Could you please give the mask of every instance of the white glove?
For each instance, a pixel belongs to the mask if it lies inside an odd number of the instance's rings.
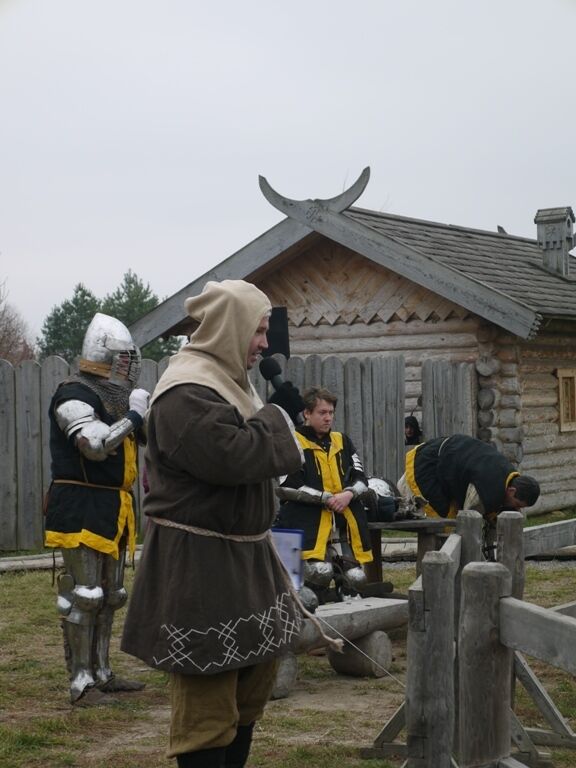
[[[141,388],[137,388],[130,393],[129,400],[129,409],[134,411],[142,417],[144,417],[147,410],[150,396],[149,392]]]

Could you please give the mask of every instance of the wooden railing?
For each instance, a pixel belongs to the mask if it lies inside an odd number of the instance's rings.
[[[576,748],[576,737],[520,653],[524,652],[573,674],[576,670],[576,602],[548,610],[522,600],[525,555],[540,553],[575,543],[576,520],[523,529],[523,515],[518,512],[502,512],[498,519],[496,564],[482,561],[482,518],[477,512],[463,511],[458,514],[456,529],[438,552],[429,552],[423,557],[421,574],[409,591],[409,610],[406,693],[405,701],[376,738],[372,747],[361,751],[364,757],[383,757],[396,753],[406,757],[405,768],[508,768],[542,765],[537,743]],[[512,707],[515,676],[525,687],[552,730],[524,728]],[[403,728],[406,734],[405,744],[394,741]]]

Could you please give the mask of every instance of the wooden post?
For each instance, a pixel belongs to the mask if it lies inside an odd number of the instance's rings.
[[[470,563],[482,560],[482,547],[483,517],[480,513],[474,510],[462,510],[458,512],[456,523],[456,532],[461,538],[460,562],[454,579],[454,636],[457,642],[460,617],[461,587],[461,576],[463,568]],[[459,691],[460,687],[458,665],[458,642],[455,644],[454,677],[455,720],[454,725],[454,752],[458,753],[459,713]]]
[[[453,664],[453,565],[450,556],[442,552],[430,552],[425,555],[422,565],[422,576],[410,590],[409,625],[407,648],[408,659],[406,693],[406,724],[408,753],[407,768],[449,768],[451,764],[454,720]]]
[[[513,652],[501,644],[499,638],[500,598],[511,595],[511,577],[509,571],[500,563],[469,563],[462,572],[462,596],[459,635],[459,765],[463,768],[491,764],[510,755],[511,739],[510,696],[510,678]]]
[[[497,517],[497,560],[508,569],[512,577],[512,590],[511,595],[516,598],[522,599],[524,589],[525,573],[523,523],[524,517],[520,511],[503,511]]]

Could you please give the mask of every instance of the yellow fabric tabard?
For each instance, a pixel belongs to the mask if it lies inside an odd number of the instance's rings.
[[[132,495],[130,491],[137,477],[137,445],[133,435],[129,435],[123,442],[124,456],[124,475],[122,488],[118,489],[119,503],[117,525],[114,539],[109,539],[85,528],[73,533],[67,533],[56,531],[46,531],[45,546],[49,547],[70,548],[75,548],[82,544],[102,553],[113,556],[116,560],[119,556],[119,543],[126,530],[127,536],[127,550],[133,557],[136,547],[136,527]],[[99,492],[96,487],[89,491],[95,494]]]
[[[331,446],[328,454],[321,447],[298,432],[296,434],[303,451],[312,451],[318,476],[321,478],[323,490],[334,494],[343,491],[342,481],[336,457],[343,449],[343,441],[342,434],[338,432],[330,432]],[[332,528],[333,511],[323,506],[316,541],[313,549],[302,551],[302,559],[324,559]],[[350,541],[354,554],[359,563],[371,562],[373,558],[372,550],[363,550],[361,538],[357,522],[351,509],[347,507],[343,513],[348,526]]]
[[[416,453],[420,445],[406,453],[405,467],[406,481],[414,496],[426,497],[419,487],[415,477],[415,463]],[[427,517],[433,517],[438,518],[443,517],[428,503],[422,508]],[[456,518],[458,510],[455,502],[451,502],[449,512],[447,517],[452,519]]]

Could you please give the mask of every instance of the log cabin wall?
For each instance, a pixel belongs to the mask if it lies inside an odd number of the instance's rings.
[[[335,243],[324,240],[257,282],[258,286],[270,297],[272,304],[287,306],[290,327],[291,353],[298,356],[317,355],[336,355],[342,358],[392,354],[404,356],[406,367],[406,413],[413,412],[421,420],[418,398],[422,391],[422,362],[428,358],[473,363],[479,355],[478,330],[482,325],[480,319],[461,307]]]
[[[535,476],[541,484],[542,492],[541,498],[534,509],[543,512],[576,505],[576,431],[560,431],[559,387],[556,369],[575,367],[576,333],[547,330],[538,334],[534,341],[517,343],[517,363],[518,379],[521,389],[522,411],[522,453],[521,470]],[[501,346],[504,356],[509,356],[514,344]]]

